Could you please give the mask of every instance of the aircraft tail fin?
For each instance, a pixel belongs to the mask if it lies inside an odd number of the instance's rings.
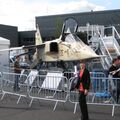
[[[42,44],[42,39],[40,31],[38,24],[37,24],[35,36],[35,45],[38,45]]]

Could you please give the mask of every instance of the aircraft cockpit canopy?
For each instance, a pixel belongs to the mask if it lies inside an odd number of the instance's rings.
[[[75,33],[77,31],[78,25],[75,19],[71,18],[67,19],[66,19],[64,23],[63,30],[64,35],[65,34],[70,33]]]
[[[68,34],[65,39],[65,42],[73,43],[74,42],[78,42],[83,41],[75,34]]]

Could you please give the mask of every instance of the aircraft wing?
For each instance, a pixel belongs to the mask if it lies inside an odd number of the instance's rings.
[[[43,43],[39,45],[34,45],[24,46],[23,49],[30,49],[41,48],[45,46],[45,44]]]
[[[15,50],[28,49],[32,49],[44,47],[46,45],[43,43],[39,45],[33,45],[25,46],[17,47],[13,47],[5,49],[1,49],[0,52],[9,51]]]
[[[24,46],[20,46],[22,47],[16,47],[4,49],[1,49],[0,52],[8,51],[17,50],[23,49]]]

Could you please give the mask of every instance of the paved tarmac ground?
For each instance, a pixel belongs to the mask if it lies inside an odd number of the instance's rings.
[[[6,95],[2,101],[0,101],[0,120],[78,120],[80,116],[80,113],[79,106],[77,106],[77,110],[75,114],[73,112],[74,106],[75,105],[68,102],[64,104],[62,103],[58,103],[56,110],[54,112],[53,110],[55,103],[55,102],[42,101],[36,100],[35,100],[30,108],[28,105],[30,101],[29,99],[23,98],[21,99],[19,104],[16,104],[18,97],[14,96]],[[111,116],[112,106],[102,106],[92,105],[88,105],[90,120],[120,120],[120,107],[115,107],[115,116],[113,117]]]

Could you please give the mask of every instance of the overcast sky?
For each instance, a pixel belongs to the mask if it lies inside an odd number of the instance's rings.
[[[35,28],[35,16],[53,15],[58,14],[72,13],[79,12],[87,12],[93,10],[93,11],[106,10],[119,9],[120,1],[120,0],[0,0],[0,24],[10,25],[13,26],[17,26],[19,31],[30,30],[34,30]]]

